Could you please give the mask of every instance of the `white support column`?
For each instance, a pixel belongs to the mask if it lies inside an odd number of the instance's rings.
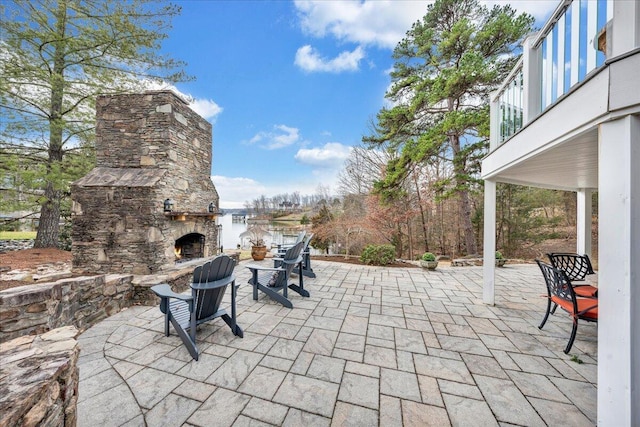
[[[496,227],[496,181],[486,180],[484,182],[484,244],[483,249],[484,253],[483,268],[483,303],[491,305],[495,305],[495,275]]]
[[[599,130],[599,267],[598,275],[599,293],[598,350],[598,392],[597,407],[598,426],[640,426],[640,338],[640,167],[640,116],[627,116],[621,119],[601,124]]]
[[[579,254],[585,254],[590,257],[592,256],[591,245],[592,209],[592,193],[591,189],[580,189],[577,193],[577,219],[576,223],[577,229],[577,239],[576,252]]]

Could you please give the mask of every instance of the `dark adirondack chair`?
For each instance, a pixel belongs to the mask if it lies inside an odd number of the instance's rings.
[[[598,318],[598,300],[593,298],[578,298],[575,292],[570,280],[565,272],[539,260],[536,261],[541,270],[544,277],[547,289],[548,299],[547,311],[538,329],[542,329],[548,318],[551,304],[553,303],[559,306],[571,315],[573,322],[573,327],[569,341],[563,352],[568,354],[573,344],[577,332],[578,320],[580,319],[592,322],[597,322]]]
[[[587,275],[591,275],[595,274],[588,256],[574,253],[548,253],[547,255],[553,267],[563,270],[572,283],[575,292],[578,297],[597,297],[598,288],[587,284],[576,284],[575,281],[584,281]],[[555,306],[553,311],[555,311]]]
[[[246,266],[252,271],[252,278],[248,281],[253,287],[253,299],[258,300],[258,290],[260,290],[286,307],[293,308],[293,305],[288,298],[288,288],[307,298],[309,294],[304,288],[303,282],[302,267],[303,259],[302,252],[304,241],[299,243],[287,250],[283,257],[277,261],[280,266],[272,267],[264,267],[259,265],[251,264]],[[291,273],[296,265],[298,266],[299,278],[299,285],[289,283]],[[282,290],[282,294],[278,293]]]
[[[317,277],[311,266],[310,253],[309,245],[312,238],[314,234],[310,233],[305,236],[303,241],[304,243],[302,254],[303,259],[302,266],[302,274],[307,277],[313,278]],[[278,257],[274,259],[274,265],[275,267],[279,266],[280,259],[284,256],[285,251],[278,251]]]
[[[315,278],[316,276],[311,266],[310,251],[310,243],[312,238],[314,234],[311,233],[306,236],[305,240],[305,244],[302,252],[303,258],[302,272],[305,277]]]
[[[277,247],[277,253],[279,257],[284,256],[287,250],[304,240],[306,234],[306,230],[302,230],[298,235],[296,238],[296,241],[292,244],[285,245],[281,244],[280,243]]]
[[[168,284],[162,284],[154,286],[150,289],[161,298],[160,309],[165,315],[165,335],[169,337],[169,323],[171,323],[194,359],[198,360],[199,351],[196,345],[196,329],[199,324],[221,317],[229,326],[235,335],[243,338],[243,332],[236,322],[236,293],[237,287],[233,273],[235,262],[232,258],[223,254],[204,264],[195,268],[191,288],[191,295],[174,293]],[[228,284],[231,285],[231,316],[223,309],[219,308]]]

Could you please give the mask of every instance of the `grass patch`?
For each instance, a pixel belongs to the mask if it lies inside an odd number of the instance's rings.
[[[0,231],[0,240],[19,240],[36,239],[36,231]]]
[[[579,364],[583,364],[583,361],[576,355],[572,355],[570,360],[575,363]]]

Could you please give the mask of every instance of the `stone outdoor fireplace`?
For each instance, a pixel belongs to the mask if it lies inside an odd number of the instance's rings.
[[[212,155],[212,125],[192,111],[182,99],[169,90],[130,95],[103,96],[98,98],[96,110],[96,166],[89,174],[72,184],[72,251],[74,272],[152,274],[183,260],[213,256],[217,253],[218,232],[215,221],[218,209],[219,197],[210,178]]]

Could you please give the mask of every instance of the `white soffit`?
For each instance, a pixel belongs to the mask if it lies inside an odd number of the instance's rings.
[[[597,127],[570,140],[564,142],[502,169],[495,174],[485,177],[500,182],[507,182],[524,185],[569,190],[575,190],[581,188],[598,188],[598,140]]]

